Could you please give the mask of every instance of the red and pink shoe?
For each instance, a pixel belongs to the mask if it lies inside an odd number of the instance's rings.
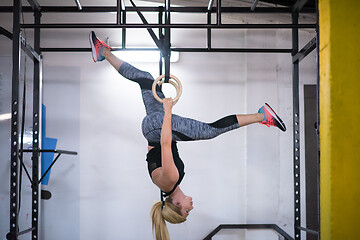
[[[264,120],[260,123],[269,127],[272,126],[278,127],[278,128],[284,132],[286,131],[286,127],[282,120],[281,119],[270,106],[269,104],[265,103],[265,105],[260,108],[258,112],[258,113],[262,113],[264,116]]]
[[[92,55],[94,62],[102,61],[106,58],[102,55],[103,49],[108,48],[106,49],[113,50],[108,46],[103,42],[103,41],[96,37],[95,33],[92,30],[89,36],[90,43],[92,51]]]

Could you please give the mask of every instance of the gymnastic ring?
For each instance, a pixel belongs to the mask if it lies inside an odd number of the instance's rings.
[[[175,87],[177,94],[175,98],[173,100],[173,104],[176,104],[180,97],[182,93],[182,87],[181,83],[178,78],[173,75],[170,74],[169,77],[169,83],[171,84]],[[166,77],[165,76],[164,74],[160,76],[153,82],[152,88],[152,92],[155,99],[161,103],[163,103],[163,100],[157,95],[156,90],[156,85],[162,86],[161,85],[165,82],[165,78],[163,81],[162,79]]]

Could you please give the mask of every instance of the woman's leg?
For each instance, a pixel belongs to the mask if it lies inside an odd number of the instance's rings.
[[[109,49],[105,48],[104,48],[102,52],[103,55],[108,62],[109,62],[118,72],[121,66],[124,62],[125,61],[123,61],[115,56],[116,55],[113,55]]]
[[[211,123],[202,122],[194,119],[182,117],[174,114],[172,116],[172,125],[173,141],[191,141],[211,139],[229,131],[248,125],[255,123],[261,123],[270,126],[278,127],[281,130],[285,132],[286,128],[279,117],[274,113],[278,118],[278,120],[274,120],[273,116],[262,112],[265,105],[257,113],[251,114],[240,114],[227,116]],[[143,121],[142,128],[144,136],[150,142],[160,142],[160,137],[163,117],[163,113],[159,112],[146,116]]]
[[[211,123],[207,123],[199,121],[194,119],[182,117],[174,114],[172,116],[172,125],[173,141],[191,141],[211,139],[216,137],[224,133],[238,128],[244,126],[254,123],[258,123],[264,120],[264,115],[261,113],[254,113],[256,114],[234,115],[227,116],[216,121]],[[143,133],[145,137],[150,142],[159,142],[162,124],[163,113],[158,113],[149,115],[144,118],[142,127]]]
[[[162,104],[155,100],[152,94],[152,86],[154,79],[150,73],[140,70],[136,68],[113,55],[110,50],[110,47],[105,44],[104,42],[97,38],[94,32],[90,32],[90,43],[92,50],[92,54],[94,62],[102,61],[106,59],[122,76],[134,82],[138,83],[141,89],[143,100],[146,110],[147,115],[156,112],[163,112],[163,108]],[[159,86],[156,87],[157,95],[161,98],[165,97],[161,90]]]
[[[196,120],[188,118],[184,118],[176,115],[173,115],[172,121],[173,133],[178,141],[185,141],[200,140],[211,139],[229,131],[251,124],[256,123],[261,123],[264,119],[264,115],[261,113],[256,113],[254,114],[240,114],[227,116],[220,119],[214,122],[210,123],[206,123]]]
[[[261,113],[256,113],[254,114],[240,114],[236,115],[239,126],[240,127],[255,123],[259,123],[263,121],[264,119],[264,115]]]

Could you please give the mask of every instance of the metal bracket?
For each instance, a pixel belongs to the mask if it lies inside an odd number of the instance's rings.
[[[307,43],[299,52],[294,55],[292,59],[293,63],[297,61],[299,61],[299,62],[303,59],[316,48],[316,37],[315,37]]]

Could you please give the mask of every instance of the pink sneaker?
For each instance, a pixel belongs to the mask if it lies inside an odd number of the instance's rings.
[[[262,113],[264,116],[264,120],[260,123],[269,127],[272,126],[278,127],[278,128],[284,132],[286,131],[286,127],[282,120],[281,119],[270,106],[269,104],[265,103],[265,105],[260,108],[258,112],[258,113]]]
[[[110,50],[113,50],[108,46],[103,42],[103,41],[96,37],[96,36],[93,30],[90,34],[89,37],[90,43],[92,51],[92,55],[94,62],[103,61],[105,58],[102,54],[104,48],[106,48]]]

